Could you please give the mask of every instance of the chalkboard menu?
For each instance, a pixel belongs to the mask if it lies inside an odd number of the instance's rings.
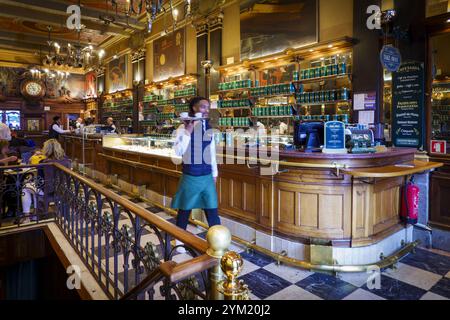
[[[423,148],[424,109],[424,68],[422,63],[416,62],[405,62],[400,67],[398,72],[393,73],[393,142],[396,147],[408,147]]]

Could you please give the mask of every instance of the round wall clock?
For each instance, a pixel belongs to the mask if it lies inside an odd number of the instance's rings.
[[[41,81],[37,80],[26,80],[22,83],[21,88],[21,92],[25,97],[33,99],[37,99],[42,98],[45,94],[45,86]]]

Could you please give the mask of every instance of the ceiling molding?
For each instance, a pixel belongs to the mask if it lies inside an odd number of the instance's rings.
[[[38,11],[31,8],[24,9],[24,8],[8,4],[1,4],[5,0],[0,0],[1,8],[0,13],[0,17],[17,18],[38,23],[39,23],[61,27],[65,27],[65,17],[58,14],[53,14],[46,11]],[[125,35],[129,34],[121,27],[110,25],[108,26],[99,20],[96,22],[90,20],[86,20],[82,19],[82,24],[86,25],[86,29],[97,31],[103,34],[116,35]],[[73,32],[76,33],[75,29]]]
[[[120,57],[127,54],[131,54],[132,50],[130,48],[126,48],[126,49],[119,51],[116,53],[114,54],[118,57]],[[114,60],[113,56],[110,56],[110,57],[103,59],[105,65],[106,64],[107,64],[113,60]],[[131,60],[131,57],[130,58]]]
[[[100,47],[106,50],[107,50],[114,45],[124,40],[130,38],[127,36],[114,36],[110,37],[98,45]]]
[[[33,34],[29,33],[26,33],[11,31],[0,30],[0,39],[20,42],[33,44],[37,44],[43,46],[43,50],[48,48],[47,44],[48,36],[38,35]],[[51,40],[59,43],[65,45],[69,43],[73,44],[79,42],[76,40],[69,40],[65,38],[52,36]],[[80,45],[87,45],[90,43],[86,41],[80,41]]]
[[[0,48],[9,48],[7,49],[22,51],[34,53],[42,51],[44,54],[46,46],[44,49],[41,45],[35,44],[22,42],[15,40],[0,39]]]
[[[68,6],[76,4],[77,3],[68,3],[67,1],[49,0],[45,0],[45,5],[43,6],[42,0],[0,0],[0,3],[4,4],[18,7],[26,9],[30,9],[43,12],[52,13],[56,15],[62,16],[66,18],[69,16],[66,11]],[[127,18],[125,15],[121,14],[116,15],[114,11],[110,10],[108,11],[89,7],[89,6],[81,4],[81,11],[82,21],[86,21],[89,20],[94,22],[98,21],[101,15],[109,14],[113,15],[117,22],[129,24],[130,28],[143,29],[146,27],[138,19],[130,17]]]
[[[0,48],[0,55],[1,59],[0,61],[0,65],[6,66],[10,66],[14,67],[15,65],[19,67],[25,65],[27,66],[31,64],[40,64],[41,62],[39,57],[32,53],[14,50]]]

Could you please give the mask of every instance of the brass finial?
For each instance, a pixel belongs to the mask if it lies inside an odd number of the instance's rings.
[[[221,281],[218,285],[218,289],[224,296],[226,300],[249,300],[249,293],[248,286],[244,284],[242,280],[238,281],[237,278],[242,270],[243,265],[243,261],[241,257],[238,253],[230,251],[223,256],[221,260],[221,268],[226,276],[227,280]]]
[[[229,246],[231,242],[231,234],[229,230],[225,226],[217,225],[210,228],[207,233],[206,238],[209,247],[207,250],[207,254],[212,257],[219,259],[224,255]]]

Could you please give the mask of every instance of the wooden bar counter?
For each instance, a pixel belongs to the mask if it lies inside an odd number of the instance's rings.
[[[97,134],[89,134],[83,139],[82,135],[74,134],[61,134],[59,140],[67,156],[77,165],[83,165],[88,171],[94,170],[98,172],[106,172],[105,164],[104,158],[97,156],[102,153],[102,136]]]
[[[389,149],[384,153],[355,155],[328,155],[320,153],[304,153],[296,151],[279,151],[279,160],[272,160],[270,164],[261,163],[243,150],[236,150],[226,157],[221,157],[225,150],[218,150],[219,171],[218,185],[219,209],[221,216],[260,232],[298,243],[310,244],[319,239],[324,242],[337,247],[359,247],[374,244],[405,227],[399,221],[401,188],[405,183],[407,176],[437,168],[440,164],[414,161],[416,149]],[[105,146],[99,156],[106,162],[105,175],[116,175],[122,182],[140,190],[151,194],[150,199],[169,208],[171,199],[176,192],[179,178],[181,174],[181,166],[173,163],[170,157],[120,150]],[[268,170],[275,174],[267,174]]]

